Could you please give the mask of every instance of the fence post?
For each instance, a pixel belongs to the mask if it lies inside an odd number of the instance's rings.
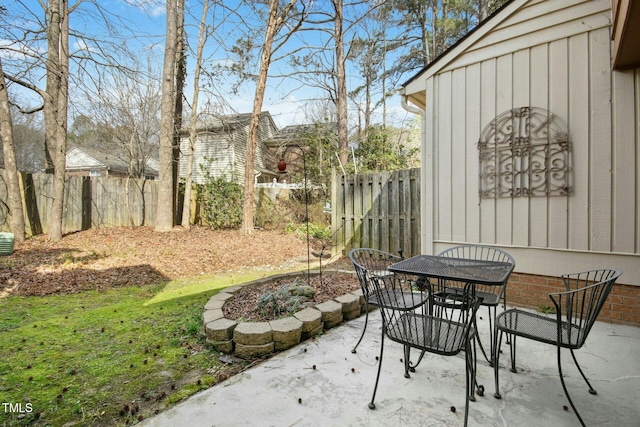
[[[344,206],[343,202],[344,196],[344,191],[342,191],[342,183],[336,170],[335,167],[332,167],[331,204],[331,216],[332,246],[331,256],[334,256],[342,252],[344,248],[344,229],[342,220]]]

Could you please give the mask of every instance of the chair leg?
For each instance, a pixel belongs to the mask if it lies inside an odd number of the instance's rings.
[[[491,367],[493,362],[493,354],[495,350],[493,332],[493,325],[497,312],[496,307],[487,306],[488,310],[489,320],[490,346],[490,356],[488,356],[480,339],[479,335],[477,336],[477,340],[483,355]],[[477,330],[477,322],[474,320],[475,326]]]
[[[475,394],[477,389],[478,395],[482,396],[484,393],[484,386],[477,383],[476,373],[477,371],[477,354],[476,343],[473,339],[473,347],[470,342],[467,344],[465,359],[467,363],[467,369],[472,373],[469,386],[471,391],[468,394],[470,400],[475,402],[476,400]]]
[[[592,386],[586,377],[581,368],[575,356],[574,351],[573,349],[570,349],[574,362],[580,373],[587,384],[589,388],[589,393],[593,395],[597,395],[597,392]]]
[[[475,396],[473,396],[476,379],[475,380],[474,360],[470,360],[474,358],[469,341],[467,347],[465,351],[466,367],[466,382],[465,405],[464,426],[466,427],[468,423],[469,403],[470,399],[471,400],[475,401]]]
[[[582,426],[584,427],[586,426],[578,411],[573,402],[570,396],[565,383],[562,371],[561,358],[561,346],[557,344],[557,359],[559,374],[562,386],[568,401],[569,401],[570,405],[579,421]]]
[[[426,352],[423,350],[420,355],[417,362],[415,364],[411,362],[409,364],[409,371],[411,372],[415,372],[416,368],[421,362]]]
[[[411,372],[415,372],[417,367],[421,362],[426,352],[426,351],[422,350],[419,357],[417,362],[415,364],[410,361],[409,364],[409,371]],[[429,314],[429,316],[432,312],[432,307],[429,307],[429,309],[428,314],[425,310],[427,304],[423,304],[421,307],[422,315],[426,315]]]
[[[495,350],[494,363],[494,369],[495,389],[494,396],[497,399],[501,399],[501,396],[499,386],[499,362],[501,342],[503,333],[502,331],[495,330],[496,337],[496,341],[497,345]]]
[[[507,309],[506,296],[506,290],[503,294],[503,311],[506,311]],[[505,342],[506,344],[510,344],[510,336],[511,335],[507,334]]]
[[[517,373],[516,364],[516,336],[512,334],[507,334],[511,336],[510,337],[509,342],[510,340],[510,345],[511,367],[511,372],[516,373]]]
[[[410,373],[409,375],[410,367],[410,353],[411,347],[408,345],[404,345],[404,357],[405,375],[404,373],[405,378],[410,378]]]
[[[383,330],[380,348],[380,352],[378,364],[378,369],[376,377],[376,379],[372,396],[371,401],[368,405],[368,406],[371,410],[375,409],[375,404],[374,402],[377,390],[379,380],[381,372],[382,360],[383,360],[384,340],[385,336],[384,329],[383,327]]]
[[[489,365],[493,367],[493,362],[495,350],[494,326],[497,314],[497,307],[493,307],[489,306],[488,309],[489,314],[489,318],[490,348],[490,352],[491,352],[490,356]]]
[[[365,334],[368,323],[369,311],[367,306],[367,308],[365,311],[365,323],[360,337],[353,349],[350,351],[355,354],[357,349]]]

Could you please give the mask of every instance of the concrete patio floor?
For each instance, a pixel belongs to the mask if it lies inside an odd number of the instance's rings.
[[[356,354],[350,353],[364,325],[364,316],[328,331],[318,338],[304,342],[218,385],[197,394],[166,411],[139,424],[145,426],[365,426],[461,426],[464,418],[464,355],[445,357],[428,354],[410,379],[403,378],[402,347],[386,339],[381,378],[374,411],[368,408],[375,380],[380,341],[381,319],[377,310],[371,313],[367,333]],[[571,396],[588,426],[639,426],[640,420],[640,328],[596,322],[585,346],[575,354],[598,395],[590,395],[567,350],[564,355],[563,366]],[[517,373],[510,372],[508,345],[503,344],[500,373],[502,400],[494,399],[494,370],[481,358],[478,363],[478,383],[485,385],[485,395],[470,403],[469,426],[575,426],[580,424],[572,411],[562,409],[567,403],[557,372],[555,347],[519,338],[518,343]],[[488,342],[487,310],[480,308],[479,328],[484,341]]]

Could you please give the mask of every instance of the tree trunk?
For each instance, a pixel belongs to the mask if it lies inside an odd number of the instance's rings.
[[[194,90],[192,102],[192,107],[189,132],[189,142],[188,153],[186,157],[185,186],[182,216],[182,226],[187,229],[190,229],[192,180],[194,159],[194,152],[196,137],[198,111],[199,89],[199,82],[203,58],[203,50],[207,37],[206,22],[209,6],[209,0],[204,0],[203,5],[203,10],[199,28],[199,36],[196,57],[196,65],[194,75]]]
[[[343,0],[332,0],[335,11],[334,24],[334,30],[337,82],[337,89],[336,100],[339,158],[344,168],[348,161],[348,132],[347,109],[346,64],[344,49],[343,20]]]
[[[177,6],[175,0],[166,0],[166,36],[163,69],[160,134],[159,153],[158,201],[155,230],[161,232],[170,231],[173,227],[173,147],[174,125],[175,95],[176,57],[178,40],[177,27]]]
[[[269,0],[269,12],[264,44],[261,56],[259,72],[256,87],[253,107],[248,136],[245,164],[243,215],[243,219],[241,229],[245,234],[249,234],[253,233],[254,227],[255,209],[254,196],[254,176],[255,156],[261,111],[271,57],[271,51],[277,28],[276,24],[278,8],[278,0]]]
[[[176,85],[175,98],[173,147],[172,152],[172,180],[173,184],[172,191],[172,197],[173,201],[172,208],[172,212],[175,216],[173,220],[174,224],[178,222],[177,211],[179,192],[179,176],[180,172],[179,168],[180,152],[180,131],[182,128],[182,121],[184,85],[186,77],[185,33],[184,26],[184,0],[178,0],[177,13],[177,29],[176,68]]]
[[[44,98],[45,142],[50,157],[53,163],[54,175],[52,208],[49,220],[49,238],[53,241],[59,241],[62,237],[62,224],[63,218],[66,156],[67,118],[68,92],[68,75],[69,53],[68,49],[69,27],[69,13],[67,0],[51,0],[48,4],[47,12],[49,19],[49,25],[47,31],[48,48],[47,52],[46,69],[47,80]]]
[[[260,118],[267,78],[271,60],[273,43],[276,35],[285,23],[289,12],[295,4],[296,0],[290,0],[288,4],[284,8],[281,15],[278,14],[279,8],[279,4],[278,0],[269,0],[269,11],[264,43],[261,56],[259,72],[257,81],[252,114],[248,135],[245,165],[244,190],[243,213],[243,219],[241,227],[241,231],[246,234],[252,234],[254,229],[255,208],[254,197],[254,174],[255,156]]]
[[[12,127],[12,121],[8,93],[4,78],[1,58],[0,61],[0,137],[3,143],[4,164],[5,168],[5,179],[7,184],[9,208],[11,216],[11,229],[17,242],[23,242],[25,238],[25,228],[24,213],[22,207],[22,200],[19,183],[19,177],[17,169]]]

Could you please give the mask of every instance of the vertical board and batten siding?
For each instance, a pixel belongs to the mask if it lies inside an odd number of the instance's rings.
[[[423,251],[431,254],[451,245],[465,242],[482,243],[514,248],[558,250],[561,258],[576,260],[576,255],[585,253],[615,255],[622,265],[640,264],[640,172],[640,70],[612,71],[610,60],[610,4],[608,0],[547,0],[543,1],[522,1],[507,11],[508,15],[483,34],[477,34],[449,59],[445,54],[437,70],[427,70],[419,82],[411,83],[411,90],[426,90],[425,132],[423,166],[433,168],[426,179],[432,189],[423,192],[422,219],[425,225],[432,214],[432,232],[424,231]],[[566,123],[572,144],[570,185],[574,188],[569,196],[527,197],[480,199],[478,194],[479,164],[477,144],[482,130],[498,115],[508,110],[524,106],[545,108]],[[640,284],[639,267],[632,267],[627,282]],[[526,260],[533,270],[542,266],[542,262]],[[433,197],[433,205],[428,204],[429,197]]]
[[[343,251],[347,254],[352,248],[365,247],[396,253],[401,248],[406,256],[417,254],[420,250],[419,235],[420,201],[419,192],[420,168],[400,171],[370,174],[342,175],[333,174],[332,187],[332,230],[334,238],[334,252]]]

